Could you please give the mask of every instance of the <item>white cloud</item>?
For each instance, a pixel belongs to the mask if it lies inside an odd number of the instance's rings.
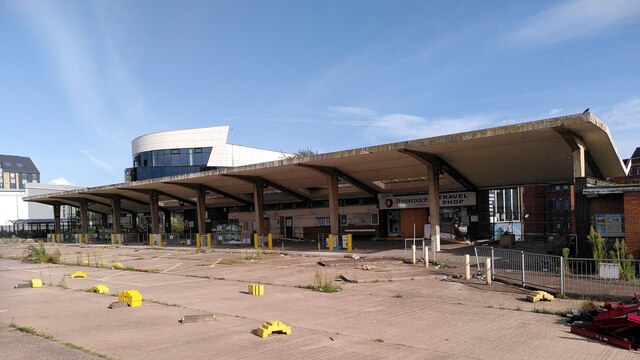
[[[85,150],[80,151],[84,155],[92,162],[97,166],[103,169],[109,173],[111,174],[115,174],[113,167],[109,163],[102,160],[92,155],[89,151]]]
[[[569,0],[553,6],[532,16],[522,26],[509,36],[510,40],[517,43],[533,43],[548,44],[557,43],[577,38],[587,38],[595,36],[615,26],[619,26],[640,16],[640,1],[634,0]]]
[[[636,96],[622,102],[613,105],[609,111],[603,113],[600,118],[608,125],[615,143],[616,144],[622,158],[626,158],[630,157],[635,149],[640,146],[640,97]]]
[[[456,133],[491,127],[499,125],[500,120],[492,116],[468,116],[456,118],[444,118],[430,119],[419,116],[404,114],[389,114],[373,118],[365,131],[366,136],[372,141],[387,140],[423,138]]]
[[[49,184],[56,185],[61,185],[74,186],[75,184],[63,177],[59,177],[55,179],[51,179],[53,180],[49,181]]]
[[[553,116],[555,116],[560,114],[565,110],[561,108],[554,108],[548,112],[548,115]]]
[[[65,90],[70,103],[79,120],[86,124],[101,137],[112,143],[124,145],[126,143],[121,133],[123,129],[114,125],[114,117],[126,117],[137,120],[144,118],[144,98],[131,79],[121,59],[106,25],[93,24],[99,31],[95,32],[103,37],[90,38],[87,30],[79,27],[80,22],[73,18],[73,12],[65,11],[65,7],[49,1],[22,1],[16,3],[16,8],[47,50],[50,57],[50,63]],[[107,55],[95,55],[91,48],[104,49]],[[104,16],[98,16],[98,22],[104,20]],[[119,106],[115,107],[109,101],[115,101]],[[96,15],[110,10],[102,9]]]
[[[328,108],[334,115],[343,116],[369,117],[376,115],[376,112],[372,110],[366,108],[350,106],[332,106]]]

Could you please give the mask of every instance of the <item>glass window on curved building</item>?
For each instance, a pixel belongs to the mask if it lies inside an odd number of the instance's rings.
[[[212,150],[211,146],[206,148],[194,148],[172,149],[154,150],[135,154],[133,158],[133,163],[134,167],[146,167],[151,166],[155,167],[178,166],[206,166],[208,162]]]

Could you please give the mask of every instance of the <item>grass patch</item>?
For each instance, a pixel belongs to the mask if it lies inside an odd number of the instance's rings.
[[[46,339],[47,340],[53,341],[75,350],[81,351],[87,354],[104,359],[113,360],[117,359],[106,355],[98,353],[92,350],[90,350],[78,345],[70,342],[65,342],[58,339],[51,335],[39,332],[33,328],[19,325],[12,322],[9,326],[21,332]]]
[[[14,324],[11,324],[15,329],[21,332],[34,335],[36,334],[36,332],[34,328],[25,326],[18,326]]]
[[[206,249],[203,247],[199,247],[197,248],[196,248],[195,252],[198,253],[206,253]]]
[[[265,252],[261,247],[257,249],[255,253],[249,255],[247,251],[245,251],[245,255],[244,260],[258,260],[262,259],[265,254]]]
[[[43,243],[37,244],[30,244],[24,252],[21,260],[26,263],[48,263],[59,264],[60,262],[61,254],[59,250],[49,254],[46,250]]]
[[[535,313],[545,314],[550,315],[554,315],[562,317],[565,317],[567,313],[571,313],[571,310],[564,309],[560,310],[548,309],[543,307],[541,308],[534,308],[533,311]]]
[[[243,262],[242,261],[242,260],[235,258],[229,258],[227,259],[222,259],[216,264],[225,265],[235,265]]]
[[[182,307],[182,305],[174,303],[169,303],[164,301],[151,299],[146,299],[143,301],[160,305],[174,307]]]
[[[314,278],[314,284],[307,287],[308,288],[318,292],[333,293],[341,291],[342,289],[340,285],[335,285],[331,280],[327,278],[326,272],[322,273],[321,271],[316,271]]]

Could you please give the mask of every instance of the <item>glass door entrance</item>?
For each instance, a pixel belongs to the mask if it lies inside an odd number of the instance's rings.
[[[400,223],[400,211],[398,210],[389,210],[387,214],[387,222],[388,236],[391,237],[396,237],[400,236],[401,232],[400,231],[401,228]]]

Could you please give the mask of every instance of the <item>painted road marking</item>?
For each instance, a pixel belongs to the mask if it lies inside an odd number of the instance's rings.
[[[161,258],[163,258],[172,254],[168,253],[167,254],[151,259],[152,260],[157,260]]]
[[[170,268],[163,271],[162,273],[166,273],[171,270],[177,267],[183,263],[179,263]]]
[[[214,267],[216,264],[222,260],[222,258],[221,258],[219,259],[215,262],[215,263],[210,266],[210,268]]]
[[[146,287],[164,286],[169,285],[188,283],[193,282],[202,281],[205,279],[198,279],[179,281],[163,283],[155,284],[144,284],[128,282],[111,280],[112,279],[105,281],[108,283],[121,284],[129,286]]]
[[[101,281],[108,279],[117,275],[119,275],[125,272],[123,271],[119,272],[104,277],[99,279]]]

